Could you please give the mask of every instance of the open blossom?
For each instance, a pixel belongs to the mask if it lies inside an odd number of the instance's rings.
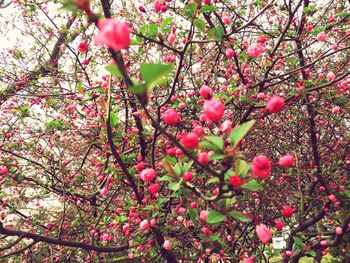
[[[117,22],[112,19],[108,18],[109,19],[103,19],[98,21],[99,33],[96,38],[96,43],[98,44],[105,45],[110,48],[114,49],[118,51],[128,48],[130,45],[130,33],[129,29],[130,27],[128,23],[124,22]]]
[[[268,243],[272,237],[272,235],[270,231],[265,225],[261,223],[262,224],[256,225],[256,232],[259,239],[261,241],[264,243]]]
[[[204,222],[208,221],[207,220],[207,217],[209,213],[207,210],[202,210],[200,213],[200,219]]]
[[[146,219],[142,221],[141,220],[140,226],[139,224],[141,230],[146,231],[150,229],[150,227],[149,223],[147,219]]]
[[[140,174],[140,179],[145,182],[149,182],[153,180],[156,176],[155,170],[150,168],[149,168],[142,170]]]
[[[87,52],[89,47],[87,41],[83,41],[79,43],[77,49],[79,53],[85,53]]]
[[[271,172],[271,163],[270,159],[267,156],[261,155],[254,157],[252,164],[251,170],[254,175],[262,179],[267,179]]]
[[[320,32],[317,36],[317,40],[320,41],[325,41],[327,37],[326,33],[324,32]]]
[[[276,113],[282,110],[282,109],[285,105],[285,102],[283,98],[282,99],[279,95],[275,95],[269,99],[266,105],[266,109],[271,113]]]
[[[205,101],[203,106],[204,112],[204,113],[208,119],[214,122],[220,121],[224,113],[225,109],[225,107],[220,100],[212,98],[213,99],[207,100]]]
[[[280,158],[278,164],[284,168],[286,168],[294,166],[295,162],[295,159],[293,155],[286,155],[281,157]]]
[[[163,244],[163,248],[167,250],[170,250],[172,247],[172,245],[170,241],[169,240],[165,240]]]
[[[264,52],[266,51],[266,48],[265,47],[261,45],[254,44],[250,46],[249,46],[247,50],[248,55],[251,57],[257,58],[258,57]]]

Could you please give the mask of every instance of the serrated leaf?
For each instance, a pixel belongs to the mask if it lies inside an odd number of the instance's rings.
[[[209,238],[209,239],[211,242],[215,242],[215,241],[219,240],[220,236],[220,234],[215,234],[217,235],[211,235]]]
[[[223,154],[219,152],[218,152],[214,153],[214,154],[210,156],[210,160],[220,160],[226,158],[226,155]]]
[[[252,180],[242,185],[241,188],[244,189],[251,191],[258,191],[264,188],[255,180]]]
[[[214,210],[210,212],[207,217],[207,223],[212,224],[216,224],[221,222],[225,220],[227,216],[220,213],[220,212]]]
[[[106,65],[105,68],[108,72],[115,76],[119,77],[123,77],[122,76],[117,66],[115,65]]]
[[[148,90],[152,90],[156,85],[166,82],[167,80],[168,75],[172,72],[174,67],[173,64],[156,64],[146,63],[141,65],[140,70],[141,75],[144,80],[145,80]]]
[[[182,166],[182,172],[184,173],[188,171],[191,167],[193,165],[194,161],[191,160],[191,161]]]
[[[205,32],[206,28],[206,26],[205,22],[201,19],[197,18],[198,19],[195,19],[193,23],[194,23],[194,27],[195,25],[200,31]]]
[[[193,18],[197,9],[197,4],[195,3],[190,3],[192,4],[187,4],[186,7],[186,11],[184,15],[188,18],[191,19]]]
[[[206,12],[211,13],[209,12],[214,12],[216,11],[216,7],[212,5],[207,5],[203,6],[201,9],[200,7],[199,13],[201,14]]]
[[[231,143],[234,149],[235,148],[238,144],[246,135],[253,126],[255,122],[255,120],[251,120],[249,121],[244,123],[234,128],[234,129],[230,134]]]

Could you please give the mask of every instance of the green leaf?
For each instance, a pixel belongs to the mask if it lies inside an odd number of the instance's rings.
[[[106,65],[105,68],[107,71],[113,75],[117,76],[118,77],[122,77],[122,76],[117,66],[115,65]]]
[[[230,212],[230,214],[231,216],[239,221],[244,222],[249,222],[252,220],[250,219],[241,213],[236,211],[234,211]]]
[[[118,123],[119,119],[115,112],[113,111],[111,111],[110,114],[110,124],[111,128],[114,128]]]
[[[184,173],[188,171],[191,167],[193,165],[194,161],[191,160],[191,161],[186,164],[182,167],[182,172]]]
[[[217,153],[219,152],[215,153],[212,155],[211,154],[210,160],[220,160],[226,158],[226,155],[221,153]]]
[[[146,94],[146,89],[144,85],[135,85],[131,87],[126,90],[128,93],[139,94],[137,95],[142,95]]]
[[[245,161],[241,159],[236,159],[235,162],[235,173],[243,178],[246,177],[247,174],[250,169],[250,165]]]
[[[186,12],[184,14],[187,18],[192,19],[194,16],[197,9],[197,4],[195,3],[190,4],[186,5]]]
[[[256,180],[252,180],[242,185],[241,188],[251,191],[257,191],[263,189],[263,188]]]
[[[148,25],[148,34],[150,37],[154,37],[157,36],[158,30],[158,25],[154,23],[152,23]]]
[[[246,135],[253,126],[255,122],[255,120],[251,120],[249,121],[244,123],[235,128],[230,134],[231,143],[233,146],[235,149],[238,144]]]
[[[214,12],[216,11],[216,7],[212,5],[207,5],[203,6],[199,11],[199,14],[205,13],[206,12],[211,13],[209,12]]]
[[[293,236],[293,241],[294,239],[295,244],[298,248],[303,249],[305,245],[302,240],[303,239],[301,239],[298,237]]]
[[[159,178],[158,177],[158,181],[173,181],[174,179],[174,178],[168,175],[164,175],[166,176],[163,176]]]
[[[212,28],[208,31],[208,35],[209,39],[216,40],[214,41],[221,42],[223,40],[224,32],[224,31],[223,27],[219,25],[220,26],[217,26],[213,28]]]
[[[215,151],[219,150],[223,150],[224,146],[224,142],[222,138],[218,136],[206,136],[203,141],[200,142],[199,145],[201,148],[210,149]]]
[[[168,187],[173,191],[178,191],[180,189],[181,185],[181,181],[179,182],[177,182],[169,183]]]
[[[145,63],[147,64],[142,64],[140,68],[140,72],[142,77],[145,81],[146,85],[149,89],[153,89],[153,87],[157,85],[167,81],[167,79],[168,75],[172,72],[174,67],[173,64],[151,64]]]
[[[207,217],[207,223],[212,224],[216,224],[221,222],[225,220],[227,216],[220,213],[220,212],[214,210],[210,212]]]
[[[171,26],[170,26],[172,23],[174,18],[173,17],[169,17],[162,20],[161,28],[161,31],[164,33],[170,32],[171,30]]]
[[[205,32],[206,28],[206,26],[205,22],[201,19],[198,19],[198,18],[194,20],[194,24],[200,31]]]
[[[195,222],[197,218],[198,214],[197,209],[195,209],[189,208],[188,210],[189,216],[192,222]]]
[[[220,236],[220,234],[215,234],[217,235],[211,235],[209,238],[210,241],[214,242],[218,240],[219,240]]]
[[[217,177],[213,177],[211,178],[206,182],[207,184],[218,183],[219,182],[219,178]]]

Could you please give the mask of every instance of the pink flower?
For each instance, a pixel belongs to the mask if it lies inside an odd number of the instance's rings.
[[[77,49],[79,53],[85,53],[87,52],[89,47],[87,41],[82,41],[84,42],[80,42],[78,45]]]
[[[254,263],[253,259],[249,258],[244,258],[243,261],[243,263]]]
[[[146,231],[150,229],[149,223],[147,219],[146,219],[142,221],[141,220],[139,227],[140,225],[140,229],[143,231]]]
[[[100,193],[102,197],[106,197],[107,195],[108,190],[106,188],[102,188],[100,191]]]
[[[103,19],[98,21],[99,33],[96,38],[96,43],[98,44],[105,45],[110,48],[114,49],[118,51],[122,49],[127,49],[130,45],[130,33],[129,29],[130,27],[128,23],[124,22],[117,22],[112,19],[108,18],[109,19]]]
[[[257,41],[257,42],[261,43],[265,43],[267,41],[265,36],[261,35],[262,36],[258,36]]]
[[[340,113],[340,107],[338,106],[336,106],[332,108],[331,112],[337,114],[335,113]]]
[[[166,124],[171,125],[175,125],[179,122],[180,116],[179,118],[179,114],[176,110],[172,109],[168,109],[163,115],[163,120]]]
[[[163,6],[163,4],[161,0],[156,0],[153,5],[154,11],[157,13],[161,11]]]
[[[200,213],[200,219],[204,222],[208,221],[207,220],[207,217],[209,213],[207,210],[202,210]]]
[[[205,85],[203,85],[200,90],[199,93],[200,96],[204,99],[210,99],[212,96],[212,90],[209,86]]]
[[[220,127],[221,131],[224,132],[231,132],[232,130],[232,122],[229,120],[225,120]]]
[[[270,98],[266,105],[266,109],[271,113],[276,113],[280,111],[285,106],[285,102],[283,98],[282,98],[278,95],[274,95],[274,96]]]
[[[150,168],[149,168],[142,170],[142,172],[140,174],[140,179],[145,182],[149,182],[153,180],[156,176],[155,170]]]
[[[283,206],[280,212],[282,213],[280,214],[284,217],[291,217],[294,213],[294,209],[292,207],[288,206]]]
[[[271,172],[271,162],[268,157],[263,155],[259,155],[259,156],[254,157],[252,164],[251,170],[254,175],[262,179],[267,179]]]
[[[260,56],[260,54],[266,51],[266,48],[265,47],[261,45],[254,44],[250,46],[249,46],[247,50],[248,55],[251,57],[252,57],[256,58]]]
[[[157,222],[156,221],[154,218],[150,220],[150,225],[151,227],[155,227]]]
[[[171,242],[169,240],[165,240],[163,244],[163,248],[167,250],[171,250],[172,246]]]
[[[220,100],[212,98],[212,99],[205,101],[203,106],[204,112],[207,118],[208,119],[214,122],[220,121],[224,113],[225,109],[225,107]]]
[[[229,48],[228,48],[225,53],[228,58],[232,58],[233,57],[235,53],[233,49]]]
[[[268,243],[269,241],[272,237],[270,230],[263,224],[262,223],[258,225],[256,225],[256,232],[259,239],[261,241],[264,243]]]
[[[229,180],[231,185],[235,187],[238,187],[242,185],[243,183],[242,178],[241,180],[240,176],[234,175],[232,176],[231,176]]]
[[[327,77],[329,81],[333,81],[335,78],[335,76],[333,72],[328,72],[326,76]]]
[[[317,40],[320,41],[325,41],[327,37],[326,33],[324,32],[320,32],[317,36]]]
[[[226,24],[232,23],[230,22],[232,21],[230,16],[224,16],[223,18],[223,22]]]
[[[199,140],[199,138],[197,134],[193,133],[190,133],[183,136],[181,141],[185,148],[192,149],[193,149],[197,148]]]
[[[293,155],[286,155],[281,157],[280,158],[278,164],[284,168],[286,168],[294,166],[295,162],[295,159]]]

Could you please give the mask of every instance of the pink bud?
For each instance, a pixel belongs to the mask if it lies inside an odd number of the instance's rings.
[[[168,109],[163,115],[163,120],[166,124],[171,125],[175,125],[179,122],[180,116],[179,118],[179,113],[175,111],[177,110],[172,109]]]
[[[337,235],[341,235],[343,233],[343,229],[341,227],[337,227],[336,229],[336,233]]]
[[[282,109],[285,105],[284,99],[282,98],[278,95],[274,95],[274,96],[270,98],[266,105],[266,109],[271,113],[276,113],[282,110]]]
[[[256,225],[256,232],[259,239],[261,241],[264,243],[268,243],[272,236],[270,231],[264,224],[260,223],[259,225]]]
[[[241,180],[240,176],[234,175],[232,176],[231,176],[229,180],[231,185],[235,187],[238,187],[242,185],[243,183],[242,178]]]
[[[260,56],[260,54],[266,51],[266,48],[265,47],[261,45],[254,44],[250,46],[249,46],[247,50],[248,55],[251,57],[252,57],[256,58]]]
[[[203,99],[207,99],[211,98],[212,94],[212,90],[209,86],[205,85],[203,85],[200,90],[199,93],[199,94]]]
[[[150,229],[149,223],[147,219],[146,219],[142,221],[141,220],[140,226],[139,224],[141,230],[144,231],[146,231]]]
[[[291,217],[294,213],[294,209],[292,207],[288,206],[283,206],[280,212],[281,212],[282,216],[285,217]]]
[[[199,138],[197,134],[193,133],[188,133],[190,134],[186,134],[183,136],[181,141],[185,148],[192,149],[193,149],[197,148],[199,140]]]
[[[271,162],[268,157],[264,156],[265,155],[262,155],[254,157],[252,164],[251,170],[254,175],[262,179],[267,179],[271,172]]]
[[[286,155],[281,157],[280,158],[278,164],[284,168],[286,168],[294,166],[295,160],[294,156],[292,155]]]
[[[193,178],[193,174],[190,172],[185,172],[183,175],[183,176],[184,181],[188,182],[186,181],[191,181]]]
[[[235,53],[233,49],[229,48],[228,48],[225,53],[227,54],[225,55],[229,58],[232,58],[233,57]]]
[[[87,52],[89,47],[87,41],[83,41],[79,43],[77,49],[79,53],[85,53]]]
[[[207,220],[207,217],[209,213],[207,210],[202,210],[200,213],[200,219],[204,222],[208,221]]]
[[[156,225],[156,220],[154,218],[150,220],[150,225],[151,227],[155,227]]]
[[[163,248],[167,250],[171,250],[172,246],[171,242],[169,240],[165,240],[163,244]]]
[[[223,18],[223,22],[226,24],[232,23],[230,22],[232,21],[230,16],[224,16]]]
[[[199,164],[200,162],[202,165],[206,165],[208,164],[210,160],[208,154],[206,153],[200,153],[198,157]]]
[[[154,183],[152,184],[148,187],[148,191],[153,195],[157,193],[158,193],[159,189],[159,185],[158,183]]]
[[[214,122],[220,121],[224,113],[225,109],[225,107],[220,100],[212,98],[213,99],[207,100],[206,100],[203,106],[204,112],[204,113],[208,119]]]

